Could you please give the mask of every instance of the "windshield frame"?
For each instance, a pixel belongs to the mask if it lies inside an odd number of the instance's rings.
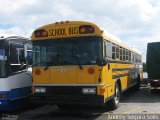
[[[98,36],[89,36],[85,37],[78,37],[66,38],[54,39],[38,40],[34,40],[32,41],[33,47],[33,66],[62,66],[79,65],[96,65],[96,59],[101,58],[103,55],[103,41],[102,37]],[[64,48],[67,47],[65,48],[69,47],[65,44],[71,43],[72,44],[71,48],[75,50],[71,51],[73,52],[71,58],[73,61],[73,58],[75,63],[72,63],[68,64],[70,63],[66,64],[68,63],[64,64],[66,63],[58,64],[45,64],[47,63],[42,64],[38,63],[36,59],[38,57],[34,56],[36,55],[36,49],[35,51],[36,46],[42,46],[42,43],[44,46],[44,43],[52,44],[56,43],[54,44],[56,45],[57,40],[59,44],[60,42]],[[93,60],[92,63],[85,64],[81,62],[79,58],[81,57],[77,55],[75,55],[75,52],[74,54],[76,48],[74,47],[78,47],[81,45],[85,45],[87,44],[92,47],[91,45],[93,44],[96,47],[94,51],[90,50],[94,53],[95,51],[96,53],[95,52],[97,58],[94,58],[94,62]],[[82,43],[83,39],[86,43],[84,44]],[[79,44],[76,43],[80,42],[79,43]],[[67,61],[62,61],[65,62]],[[77,46],[78,44],[79,46]],[[70,47],[69,49],[71,49]],[[59,55],[58,53],[57,55]]]

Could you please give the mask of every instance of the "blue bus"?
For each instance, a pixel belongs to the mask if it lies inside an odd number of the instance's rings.
[[[30,94],[31,94],[31,90],[32,78],[31,71],[28,70],[27,54],[27,48],[29,39],[27,38],[22,37],[18,36],[14,36],[5,38],[4,37],[0,38],[0,111],[8,111],[17,109],[23,106],[25,101],[26,103],[28,99]]]

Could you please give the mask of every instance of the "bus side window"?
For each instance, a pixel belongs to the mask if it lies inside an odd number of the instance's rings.
[[[115,44],[112,44],[112,59],[115,59]]]
[[[127,60],[126,59],[126,51],[123,47],[123,61]]]
[[[135,63],[135,53],[133,53],[133,63]]]
[[[122,48],[120,46],[120,60],[124,60],[121,58],[123,58],[122,53]]]
[[[131,62],[131,51],[129,51],[129,62]]]
[[[140,64],[142,61],[142,57],[143,56],[139,55],[140,59]]]
[[[136,53],[136,63],[138,63],[138,55]]]
[[[141,63],[141,57],[142,56],[138,55],[138,62]]]
[[[131,52],[131,62],[133,62],[133,52]]]
[[[134,52],[134,63],[136,63],[136,54]]]
[[[106,49],[106,57],[111,59],[112,57],[112,43],[106,40],[105,39]]]
[[[129,61],[129,52],[130,51],[126,50],[126,61]]]
[[[116,60],[119,60],[119,46],[116,46]]]
[[[22,44],[17,44],[11,43],[10,46],[10,63],[11,73],[17,72],[22,70],[26,69],[26,62],[24,52],[24,45]]]
[[[107,56],[106,45],[107,44],[105,40],[104,40],[103,44],[104,43],[103,49],[104,47],[103,51],[104,53],[104,57],[106,57]]]

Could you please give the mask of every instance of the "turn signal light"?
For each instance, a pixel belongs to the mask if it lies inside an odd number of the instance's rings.
[[[35,37],[48,37],[48,32],[42,29],[43,30],[36,30],[35,33]]]
[[[101,88],[100,91],[102,94],[105,93],[105,88]]]
[[[93,74],[95,71],[95,69],[91,67],[88,69],[88,73],[91,74]]]
[[[80,33],[85,33],[86,32],[86,28],[84,27],[83,26],[80,30]]]
[[[84,26],[80,26],[79,29],[79,33],[81,34],[94,33],[94,27],[90,25],[82,25]]]

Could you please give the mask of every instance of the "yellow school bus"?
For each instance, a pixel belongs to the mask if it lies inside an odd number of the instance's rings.
[[[110,104],[113,109],[117,108],[119,104],[121,93],[131,87],[134,87],[135,90],[138,90],[140,86],[140,82],[142,78],[142,71],[141,62],[142,54],[137,50],[125,45],[117,40],[117,38],[109,34],[107,34],[102,30],[96,24],[88,22],[82,21],[66,21],[64,22],[58,22],[40,27],[33,32],[31,37],[33,45],[33,66],[32,70],[33,78],[33,94],[31,98],[31,102],[38,102],[52,104],[56,104],[61,107],[73,105],[86,105],[103,106],[107,106]]]

